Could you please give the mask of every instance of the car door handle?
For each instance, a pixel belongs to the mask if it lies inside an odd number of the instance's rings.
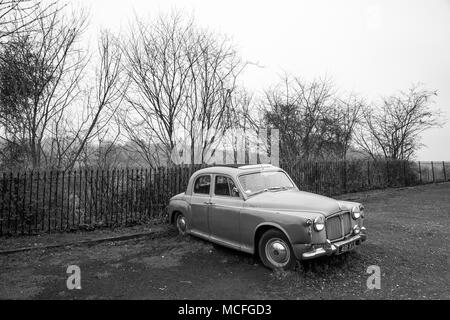
[[[209,205],[213,205],[216,203],[210,202],[204,202],[204,204]]]

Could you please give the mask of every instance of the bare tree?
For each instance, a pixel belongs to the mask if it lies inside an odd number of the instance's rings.
[[[233,109],[240,106],[233,106],[233,97],[237,88],[236,82],[238,77],[246,65],[240,58],[230,41],[222,36],[205,32],[201,30],[195,30],[192,36],[193,45],[188,53],[190,67],[191,71],[186,102],[186,107],[183,111],[183,127],[188,134],[189,139],[191,162],[205,163],[212,154],[213,150],[221,143],[225,134],[232,126],[232,113],[238,111]]]
[[[271,127],[279,129],[281,137],[280,146],[280,150],[285,160],[290,161],[300,158],[304,160],[308,160],[316,158],[320,154],[321,143],[326,134],[327,126],[324,126],[327,113],[334,104],[332,84],[327,80],[317,80],[310,83],[305,82],[298,78],[285,76],[282,80],[281,84],[273,89],[266,91],[265,104],[266,108],[265,117],[266,124]]]
[[[74,131],[74,137],[71,143],[75,143],[75,149],[66,167],[67,170],[73,167],[88,144],[93,139],[98,138],[100,148],[103,141],[108,140],[114,144],[121,133],[119,125],[114,133],[111,129],[115,122],[117,110],[124,98],[128,84],[127,80],[124,76],[122,60],[122,50],[120,50],[117,40],[108,31],[102,31],[100,36],[98,54],[96,73],[95,90],[92,98],[88,99],[85,117]],[[102,153],[107,154],[114,147],[111,145]]]
[[[149,25],[136,18],[136,24],[131,34],[130,39],[123,44],[123,48],[126,58],[126,66],[131,82],[127,97],[129,106],[126,130],[131,133],[141,130],[143,139],[135,139],[139,147],[154,142],[158,149],[163,151],[166,159],[170,159],[170,154],[176,143],[176,131],[178,119],[185,104],[189,85],[190,67],[193,62],[189,60],[187,53],[191,51],[191,45],[189,41],[192,30],[192,21],[185,22],[180,13],[173,13],[169,16],[160,16],[153,24]]]
[[[1,138],[11,144],[22,144],[26,145],[31,166],[35,168],[40,166],[42,160],[49,160],[49,150],[43,146],[52,134],[56,119],[63,119],[63,114],[80,96],[81,92],[79,85],[87,60],[83,51],[78,48],[77,42],[84,30],[86,19],[83,14],[68,17],[59,10],[55,10],[49,14],[45,14],[47,6],[34,11],[30,17],[35,21],[33,28],[12,34],[2,52],[1,67],[2,88],[1,92],[2,108],[0,115],[0,125],[3,130]]]
[[[225,143],[227,147],[232,149],[235,163],[244,160],[245,164],[249,162],[250,145],[258,146],[260,155],[263,152],[267,153],[269,150],[267,142],[259,141],[259,136],[260,130],[265,130],[263,115],[257,107],[256,109],[254,96],[244,88],[240,87],[235,90],[231,100],[229,127],[224,137]],[[238,154],[239,152],[244,155],[244,159],[238,159]]]
[[[154,165],[170,164],[172,152],[180,141],[189,144],[192,162],[198,157],[200,162],[205,162],[208,152],[214,144],[218,143],[225,130],[229,127],[231,99],[236,86],[236,80],[245,65],[240,59],[229,40],[224,37],[207,32],[197,27],[192,19],[186,19],[181,12],[173,12],[169,15],[161,15],[150,25],[138,20],[128,41],[124,41],[123,45],[128,73],[131,80],[131,85],[127,93],[127,101],[129,105],[123,125],[134,145],[138,146],[143,159]]]
[[[29,32],[29,30],[35,27],[37,22],[44,17],[54,13],[55,10],[60,10],[56,7],[54,2],[46,4],[45,7],[40,1],[28,0],[0,0],[0,43],[7,41],[10,36]]]
[[[132,117],[128,114],[129,110],[120,110],[119,113],[118,119],[120,127],[126,132],[126,139],[129,140],[125,142],[123,148],[131,155],[135,155],[132,163],[137,164],[143,162],[152,168],[155,168],[163,165],[168,160],[166,147],[160,143],[159,138],[154,134],[153,127],[149,127],[147,123],[151,123],[152,119],[141,118],[144,114],[137,116],[133,113]]]
[[[341,160],[345,160],[352,145],[355,137],[356,127],[361,123],[363,112],[365,108],[365,103],[363,99],[353,94],[343,98],[336,97],[334,107],[329,110],[325,121],[324,121],[328,128],[326,128],[327,138],[321,140],[327,142],[326,146],[322,145],[328,154],[329,157]],[[325,158],[326,154],[321,157]]]
[[[356,126],[360,122],[365,102],[354,94],[343,96],[337,93],[332,83],[327,79],[319,79],[308,83],[297,77],[284,76],[280,84],[271,90],[266,91],[265,101],[262,102],[266,125],[280,130],[280,149],[283,161],[291,164],[299,160],[306,160],[345,159],[352,144]]]
[[[356,141],[360,148],[374,159],[382,158],[393,160],[408,160],[412,158],[414,154],[422,145],[420,141],[420,137],[423,132],[431,128],[441,126],[444,122],[441,117],[442,113],[438,110],[434,110],[431,106],[433,102],[432,97],[437,95],[437,92],[425,90],[418,85],[414,85],[408,92],[401,92],[383,99],[381,106],[368,108],[364,114],[364,122],[360,128]]]
[[[0,77],[1,82],[0,101],[1,105],[0,118],[1,139],[9,145],[21,146],[31,167],[36,168],[46,165],[67,170],[74,167],[82,154],[89,150],[88,146],[96,137],[103,136],[101,140],[116,140],[110,124],[116,113],[116,109],[123,98],[127,83],[122,76],[122,52],[113,36],[109,32],[103,31],[100,36],[98,53],[93,60],[79,44],[86,26],[86,14],[82,11],[67,13],[67,7],[48,13],[47,6],[34,12],[35,20],[33,27],[11,35],[2,53]],[[90,80],[83,84],[91,69],[96,72]],[[88,64],[95,66],[87,71]]]

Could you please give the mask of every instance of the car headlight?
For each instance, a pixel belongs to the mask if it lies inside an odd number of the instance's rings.
[[[351,213],[354,220],[359,220],[357,219],[361,218],[362,213],[361,208],[360,206],[356,206],[352,208]]]
[[[321,232],[325,227],[325,222],[323,217],[321,215],[314,220],[314,228],[317,232]]]

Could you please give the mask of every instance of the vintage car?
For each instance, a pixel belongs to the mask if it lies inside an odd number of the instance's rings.
[[[182,235],[188,234],[199,237],[218,244],[259,256],[265,266],[272,269],[292,269],[298,260],[307,260],[323,256],[338,255],[351,250],[366,240],[366,230],[363,225],[364,209],[360,203],[341,201],[299,190],[287,173],[281,169],[270,165],[248,165],[246,166],[219,166],[207,168],[194,173],[190,179],[186,192],[173,197],[168,206],[169,219]]]

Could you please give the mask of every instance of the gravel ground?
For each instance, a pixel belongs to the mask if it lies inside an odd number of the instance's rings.
[[[450,184],[438,184],[405,189],[395,189],[343,196],[339,198],[361,199],[366,207],[367,215],[366,224],[369,234],[369,240],[354,251],[345,255],[299,264],[298,270],[290,272],[272,272],[264,268],[253,256],[237,252],[193,238],[180,238],[172,230],[154,239],[144,239],[107,243],[86,247],[69,247],[58,249],[40,250],[0,256],[0,298],[5,299],[450,299],[450,279],[449,272]],[[69,291],[66,287],[68,265],[78,265],[81,269],[81,290]],[[381,268],[381,290],[367,290],[367,268],[374,264]],[[5,242],[0,246],[7,247]]]

